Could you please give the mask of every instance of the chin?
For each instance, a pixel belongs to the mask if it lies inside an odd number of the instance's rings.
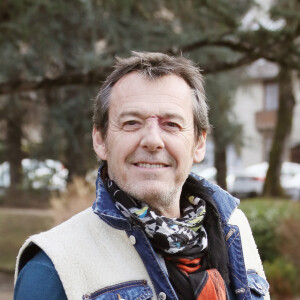
[[[129,195],[141,201],[142,202],[146,203],[151,207],[155,208],[164,207],[168,207],[172,206],[175,202],[176,197],[178,193],[178,190],[173,187],[172,188],[168,188],[165,184],[161,184],[161,186],[160,187],[156,186],[154,187],[155,183],[148,185],[143,185],[139,186],[135,185],[134,187],[132,186],[126,191]]]

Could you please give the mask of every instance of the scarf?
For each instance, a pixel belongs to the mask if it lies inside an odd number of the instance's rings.
[[[203,251],[207,246],[207,237],[206,232],[203,226],[203,220],[206,212],[204,200],[190,195],[182,204],[182,218],[169,218],[156,214],[147,204],[140,201],[129,196],[124,192],[110,179],[106,179],[105,182],[108,192],[112,195],[116,206],[125,217],[129,219],[131,223],[141,226],[147,235],[155,249],[163,253],[174,254],[181,253],[181,255],[189,255]]]
[[[213,202],[196,179],[190,176],[183,187],[180,203],[181,213],[181,218],[169,218],[159,215],[146,204],[128,195],[117,186],[115,182],[106,177],[104,181],[105,186],[120,212],[133,224],[141,226],[148,237],[153,247],[164,256],[170,279],[179,299],[195,299],[200,300],[204,299],[219,300],[223,300],[227,299],[227,295],[224,279],[228,284],[227,255],[223,234],[221,230],[219,214]],[[208,234],[205,224],[209,225]]]

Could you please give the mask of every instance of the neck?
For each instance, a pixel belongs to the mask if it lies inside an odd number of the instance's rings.
[[[168,218],[178,218],[181,216],[180,209],[180,198],[179,200],[173,203],[169,206],[164,206],[160,205],[156,206],[151,203],[152,205],[147,204],[154,210],[154,211],[160,215],[164,216]]]

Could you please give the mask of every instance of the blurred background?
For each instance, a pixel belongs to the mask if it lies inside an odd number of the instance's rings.
[[[109,72],[116,56],[125,57],[132,51],[157,51],[175,55],[182,55],[195,61],[205,75],[205,87],[210,108],[210,120],[213,128],[208,138],[206,158],[201,164],[193,166],[193,171],[216,183],[241,199],[241,205],[251,224],[271,287],[272,299],[299,299],[300,291],[300,121],[300,4],[298,0],[201,0],[155,0],[151,1],[83,0],[64,1],[30,0],[0,0],[0,271],[0,299],[10,299],[12,294],[12,278],[17,252],[23,242],[29,235],[51,227],[91,204],[94,199],[94,182],[98,163],[92,148],[91,133],[92,100]]]

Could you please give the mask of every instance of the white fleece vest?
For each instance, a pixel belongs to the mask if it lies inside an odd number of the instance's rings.
[[[24,244],[20,250],[17,260],[17,266],[19,265],[20,256],[26,247],[32,242],[40,247],[51,259],[58,273],[61,280],[68,299],[70,300],[81,299],[83,295],[92,293],[102,288],[127,281],[136,280],[146,280],[153,292],[154,296],[152,299],[157,299],[151,280],[141,259],[124,230],[118,230],[108,225],[92,212],[92,208],[88,208],[60,225],[46,232],[31,236]],[[17,267],[15,276],[15,281],[19,272]]]
[[[153,292],[153,299],[157,299],[151,280],[138,253],[131,242],[124,230],[119,230],[108,225],[97,216],[92,210],[92,207],[76,215],[67,221],[52,229],[46,232],[31,236],[24,244],[20,250],[17,260],[17,265],[15,279],[16,281],[19,271],[18,269],[20,257],[25,248],[32,242],[40,247],[51,259],[58,273],[61,280],[67,296],[69,300],[82,299],[83,295],[92,293],[105,287],[124,282],[134,280],[146,280]],[[244,258],[246,269],[254,270],[265,279],[265,276],[262,265],[254,239],[247,219],[241,210],[235,209],[229,221],[230,224],[238,226],[240,231]],[[264,299],[269,299],[269,295],[265,295]]]

